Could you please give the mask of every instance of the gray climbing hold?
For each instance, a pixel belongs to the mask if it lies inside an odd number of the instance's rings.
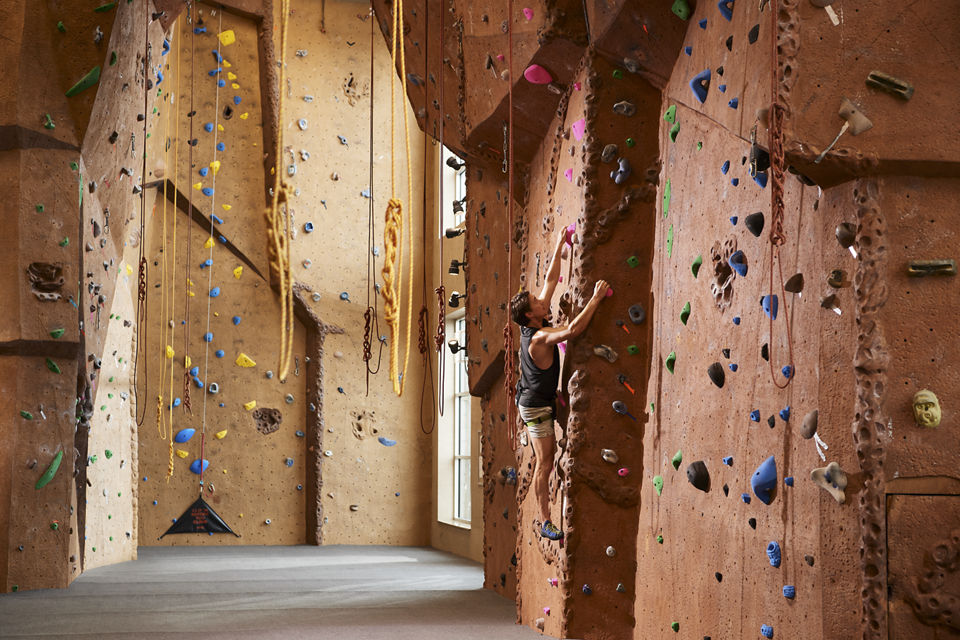
[[[613,109],[614,113],[628,117],[635,115],[636,111],[635,105],[628,101],[624,100],[614,104]]]
[[[617,155],[619,150],[616,144],[611,143],[606,145],[601,152],[601,161],[605,163],[611,162],[615,159]]]
[[[298,127],[303,131],[307,129],[308,128],[308,124],[306,118],[302,118],[298,120]]]
[[[603,358],[612,363],[616,361],[618,357],[617,351],[606,345],[601,344],[593,346],[593,354]]]

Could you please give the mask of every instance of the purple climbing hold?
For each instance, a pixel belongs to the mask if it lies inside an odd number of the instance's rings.
[[[705,70],[696,75],[690,82],[689,85],[695,97],[701,104],[705,102],[710,84],[711,72],[710,68]],[[700,23],[705,25],[706,20],[704,20]]]

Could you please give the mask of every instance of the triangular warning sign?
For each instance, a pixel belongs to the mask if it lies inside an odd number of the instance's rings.
[[[168,534],[185,533],[229,533],[239,537],[202,498],[198,497],[196,501],[188,508],[160,538]]]

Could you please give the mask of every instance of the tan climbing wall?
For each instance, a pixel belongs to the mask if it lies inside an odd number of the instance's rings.
[[[369,191],[371,22],[365,6],[347,2],[294,3],[289,35],[284,133],[285,154],[279,163],[283,172],[293,163],[295,238],[292,245],[294,277],[313,291],[305,296],[313,312],[324,322],[343,329],[344,333],[327,335],[323,350],[322,511],[324,544],[427,544],[430,532],[431,438],[421,432],[419,416],[423,370],[417,347],[417,314],[422,304],[424,146],[411,108],[405,108],[410,127],[411,165],[406,161],[402,100],[397,80],[396,139],[392,157],[390,137],[390,54],[379,33],[374,33],[374,143],[374,183]],[[391,194],[390,165],[396,166],[396,195],[403,201],[405,237],[412,238],[416,258],[411,325],[407,319],[409,295],[406,288],[409,247],[404,242],[402,271],[396,281],[403,284],[399,350],[404,356],[408,327],[411,334],[409,361],[403,398],[395,398],[389,376],[389,345],[383,349],[380,373],[370,378],[370,392],[366,395],[366,370],[363,360],[364,312],[368,301],[367,259],[372,258],[371,306],[376,296],[372,283],[382,283],[384,210]],[[431,336],[437,324],[431,275],[427,286]],[[373,195],[374,246],[368,243],[369,200],[363,192]],[[381,299],[377,303],[380,335],[390,336]],[[376,327],[371,330],[375,366],[379,348]],[[413,199],[409,202],[406,185],[408,171],[412,177]],[[429,429],[429,398],[424,413],[424,429]],[[378,439],[397,442],[387,447]]]

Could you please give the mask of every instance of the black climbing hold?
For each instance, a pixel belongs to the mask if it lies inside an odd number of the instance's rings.
[[[730,350],[729,348],[726,348],[722,349],[722,354],[725,358],[729,358],[730,356]]]
[[[752,529],[756,529],[757,522],[755,518],[752,517],[748,519],[748,523],[749,525]]]
[[[191,118],[195,116],[197,112],[195,111],[197,110],[193,110],[189,112],[188,111],[187,117]]]
[[[511,556],[511,563],[513,566],[517,566],[517,557],[515,553]]]
[[[688,481],[696,488],[705,492],[709,492],[710,483],[710,479],[708,471],[703,461],[695,461],[689,465],[686,471]]]
[[[645,319],[645,311],[643,307],[639,303],[633,305],[628,309],[628,313],[632,322],[635,324],[641,324]]]
[[[764,343],[761,348],[761,356],[764,360],[769,361],[769,351],[768,344]]]
[[[793,293],[801,293],[804,286],[804,278],[802,273],[797,273],[789,278],[784,285],[784,289],[788,292]]]
[[[775,421],[775,417],[776,416],[772,415],[768,417],[767,422],[770,428],[774,428],[776,423]]]
[[[723,388],[725,381],[725,374],[724,369],[721,363],[715,362],[709,366],[707,372],[710,379],[718,388]]]
[[[109,137],[109,143],[112,144],[116,143],[119,136],[119,134],[117,131],[113,131]]]
[[[233,108],[229,105],[225,105],[223,112],[224,119],[228,120],[232,118],[234,112]]]
[[[724,70],[723,66],[721,66],[717,68],[717,75],[719,76],[723,76],[724,74]]]
[[[505,573],[501,573],[500,576],[500,582],[501,586],[505,586],[506,582],[506,575]]]
[[[723,491],[725,496],[728,496],[729,494],[729,488],[727,484],[724,484],[722,488]]]
[[[805,555],[804,558],[805,562],[810,566],[814,566],[814,557],[811,555]]]
[[[755,176],[760,172],[765,172],[770,166],[770,159],[768,151],[767,151],[758,145],[752,144],[750,152],[750,174]]]
[[[759,34],[760,25],[758,23],[752,27],[748,33],[748,40],[749,44],[754,44],[758,40]]]
[[[728,50],[728,51],[732,51],[733,37],[731,34],[725,41],[725,45]]]
[[[759,237],[763,231],[765,220],[764,216],[762,212],[756,212],[749,215],[745,218],[745,225],[749,232],[756,237]]]
[[[721,582],[723,578],[722,573],[718,572],[715,572],[715,577],[718,583]]]
[[[842,223],[836,227],[836,238],[841,246],[846,249],[852,246],[855,240],[856,234],[856,227],[851,223]]]

